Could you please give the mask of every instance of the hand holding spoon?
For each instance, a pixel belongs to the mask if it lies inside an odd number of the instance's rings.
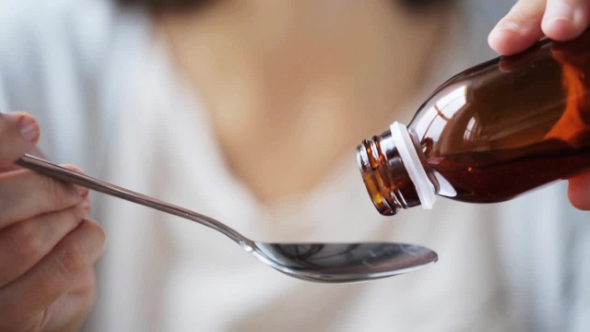
[[[368,242],[364,243],[267,243],[253,241],[215,219],[200,214],[93,178],[56,165],[45,160],[29,155],[25,155],[15,163],[20,166],[59,180],[74,183],[84,187],[199,223],[224,234],[262,262],[279,271],[293,277],[310,281],[337,283],[364,281],[392,276],[410,272],[437,261],[437,253],[424,247],[410,244]]]

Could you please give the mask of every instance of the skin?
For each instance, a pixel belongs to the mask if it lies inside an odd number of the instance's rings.
[[[39,138],[40,128],[32,117],[24,113],[0,114],[0,229],[0,331],[73,331],[79,327],[93,303],[95,288],[93,267],[104,249],[106,239],[104,231],[99,224],[87,218],[90,210],[87,190],[46,178],[13,166],[13,162],[24,153],[33,151]],[[374,117],[374,123],[367,123],[367,117],[353,112],[358,108],[364,112],[372,107],[355,107],[355,99],[342,99],[353,105],[347,108],[340,100],[354,91],[338,85],[330,86],[333,81],[320,79],[326,95],[315,95],[317,106],[314,110],[327,110],[328,113],[312,112],[302,113],[294,109],[287,124],[277,123],[283,145],[300,142],[301,132],[307,133],[312,140],[301,146],[290,146],[291,151],[307,151],[305,144],[310,144],[316,148],[323,143],[335,150],[333,143],[342,142],[341,152],[378,130],[386,120],[392,101],[381,97],[375,107],[378,111]],[[590,1],[575,0],[565,1],[521,0],[490,34],[490,46],[502,54],[513,54],[524,50],[544,35],[559,40],[575,38],[588,26]],[[241,154],[239,150],[227,155],[238,156],[230,162],[236,171],[264,199],[272,196],[272,191],[262,185],[268,180],[256,177],[260,174],[272,177],[276,169],[281,170],[281,164],[271,164],[266,172],[248,168],[252,165],[262,166],[256,161],[265,156],[257,156],[253,152],[276,153],[274,157],[266,160],[282,160],[289,157],[273,150],[273,145]],[[241,104],[239,109],[228,111],[253,112],[248,115],[256,124],[272,116],[271,110],[260,106],[269,103],[280,106],[283,98],[292,105],[293,99],[303,104],[305,110],[314,100],[301,100],[300,96],[281,93],[295,91],[283,82],[252,74],[248,86],[277,89],[277,100],[261,100],[261,104]],[[235,34],[238,30],[220,31],[213,16],[213,26],[207,26],[207,20],[202,18],[197,27],[202,35],[193,34],[192,26],[195,21],[185,18],[175,18],[169,27],[172,41],[185,35],[208,40],[207,32]],[[224,149],[231,148],[233,140],[262,144],[254,132],[248,132],[249,127],[223,128],[223,117],[232,115],[218,112],[213,121]],[[590,209],[590,174],[585,174],[570,180],[569,195],[572,204],[581,209]],[[346,114],[351,123],[338,123],[329,129],[329,141],[314,139],[314,127],[301,127],[317,114],[332,121],[343,118],[342,114]],[[249,58],[276,59],[273,53],[257,54],[243,47],[238,55],[247,56],[235,64],[231,58],[221,65],[245,65],[234,69],[247,70],[249,63],[239,62]],[[309,176],[291,176],[292,179],[321,177],[337,156],[329,154],[319,167],[301,169]],[[438,36],[432,26],[416,25],[419,38],[410,38],[406,43],[427,38],[425,44],[432,44],[429,39]],[[272,21],[254,20],[258,25],[246,27],[251,29],[262,28],[257,35],[264,40],[272,40],[273,35],[263,36],[264,32],[274,32]],[[405,60],[418,62],[404,66],[409,69],[428,59],[416,55],[429,52],[425,45],[413,44],[414,56]],[[199,45],[189,44],[181,47],[176,54],[180,63],[191,54]],[[412,70],[396,72],[400,81],[412,86],[420,84],[419,80],[410,81],[413,74]],[[218,82],[194,75],[192,79],[197,88],[200,84],[225,84],[223,75]],[[294,188],[293,193],[308,191],[312,183],[284,183],[285,187]],[[337,64],[338,57],[329,57],[326,68],[348,68],[347,63]],[[219,108],[213,92],[204,98],[214,111]],[[272,137],[273,126],[250,126]],[[298,162],[319,162],[312,156],[299,156]],[[305,36],[296,36],[299,43],[295,49],[305,49]],[[279,13],[291,16],[292,8],[274,8]],[[387,15],[391,12],[377,8],[364,8]],[[374,24],[387,24],[389,17],[379,17],[382,21],[373,21]],[[573,10],[557,11],[546,8],[567,8],[562,5],[566,4]],[[362,37],[363,42],[376,42],[387,36],[378,36],[372,41]],[[195,73],[202,69],[189,64],[188,70]],[[362,19],[362,11],[355,11],[354,17]],[[345,44],[337,44],[334,49],[350,47]],[[321,137],[326,138],[326,128],[322,127]],[[359,96],[361,105],[365,105],[363,98],[368,96]],[[299,74],[313,75],[315,70]],[[285,63],[271,63],[279,68]],[[338,108],[336,115],[328,112]],[[392,63],[387,56],[384,63]],[[278,7],[284,2],[273,2]],[[215,45],[221,49],[228,45]],[[269,86],[257,85],[261,81]],[[343,126],[352,130],[342,130]]]
[[[39,127],[35,119],[24,113],[0,114],[0,212],[0,289],[0,331],[75,331],[83,321],[91,307],[95,295],[94,265],[104,249],[106,236],[99,224],[87,218],[90,208],[87,189],[59,182],[13,166],[13,162],[26,152],[32,152],[39,138]],[[75,166],[67,167],[80,171]]]
[[[391,118],[410,118],[414,109],[403,104],[414,98],[425,82],[424,76],[437,53],[436,48],[448,35],[453,12],[449,10],[410,11],[398,1],[371,0],[363,1],[288,1],[258,0],[238,1],[227,0],[216,2],[206,9],[195,12],[168,12],[157,18],[156,28],[171,46],[174,64],[178,70],[194,87],[194,93],[204,104],[222,152],[233,173],[262,204],[271,204],[286,198],[305,198],[331,173],[341,160],[350,160],[351,148],[384,129],[382,124],[391,122]]]
[[[590,25],[590,1],[586,0],[520,0],[513,7],[507,15],[499,21],[488,37],[489,44],[494,50],[503,55],[509,55],[518,53],[526,49],[541,38],[545,36],[554,40],[565,41],[578,37]],[[568,196],[572,205],[579,209],[590,210],[590,173],[586,173],[569,180]]]

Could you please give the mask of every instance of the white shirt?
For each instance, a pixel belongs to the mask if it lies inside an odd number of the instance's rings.
[[[348,285],[317,284],[292,279],[263,265],[220,234],[193,223],[112,198],[94,194],[95,217],[103,223],[108,235],[107,249],[99,264],[99,298],[86,328],[95,331],[441,331],[586,330],[590,325],[585,313],[590,300],[587,283],[590,266],[583,257],[589,250],[587,215],[568,206],[562,185],[555,185],[500,205],[470,205],[439,199],[434,210],[408,209],[392,219],[379,216],[372,206],[358,174],[353,153],[304,200],[288,199],[265,206],[258,203],[250,191],[230,172],[217,146],[202,104],[179,75],[172,70],[165,45],[150,38],[148,18],[142,12],[124,12],[101,0],[40,2],[24,1],[0,13],[0,111],[23,109],[35,114],[42,122],[42,147],[52,161],[76,163],[90,174],[131,189],[210,215],[253,239],[277,242],[312,241],[390,241],[422,244],[437,251],[441,259],[436,265],[402,276],[368,283]]]

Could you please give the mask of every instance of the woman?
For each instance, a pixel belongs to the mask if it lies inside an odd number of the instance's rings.
[[[15,21],[19,10],[53,13],[55,4],[23,4],[6,16],[2,45],[6,45],[0,62],[1,110],[31,109],[45,131],[40,147],[52,160],[75,162],[93,175],[212,216],[258,240],[287,241],[325,241],[396,240],[424,244],[437,250],[443,260],[429,269],[379,282],[343,286],[319,285],[290,279],[260,264],[229,241],[201,227],[114,199],[94,196],[93,209],[110,237],[100,269],[96,310],[89,325],[98,331],[199,330],[324,330],[347,331],[372,330],[517,330],[534,327],[538,317],[555,317],[528,303],[537,289],[523,290],[523,283],[510,277],[526,275],[508,267],[524,262],[497,249],[507,237],[495,236],[501,219],[517,226],[518,206],[507,204],[504,209],[441,203],[434,212],[405,211],[393,220],[378,218],[367,197],[349,152],[360,140],[378,132],[394,119],[409,119],[426,92],[467,63],[452,50],[461,40],[459,14],[450,2],[434,1],[422,7],[404,1],[325,2],[211,1],[199,8],[157,5],[153,15],[134,7],[124,10],[96,1],[66,3],[61,11],[31,22]],[[93,299],[92,268],[104,246],[104,234],[99,225],[88,220],[87,192],[12,168],[1,178],[2,208],[0,253],[12,253],[0,259],[0,323],[13,329],[73,330],[84,318]],[[491,45],[503,53],[519,52],[541,36],[542,1],[521,1],[490,37]],[[2,165],[7,165],[38,142],[38,125],[26,115],[2,115]],[[557,38],[572,38],[586,26],[584,10],[570,21],[562,19],[544,22],[544,32]],[[571,181],[570,194],[576,207],[589,208],[587,178],[581,177]],[[527,197],[556,197],[552,190]],[[543,326],[561,323],[559,316]],[[564,217],[543,217],[551,223]],[[18,125],[27,125],[19,137]],[[146,7],[151,1],[134,1]]]

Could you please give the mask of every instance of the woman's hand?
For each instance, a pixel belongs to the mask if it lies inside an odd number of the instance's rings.
[[[494,50],[503,55],[515,54],[526,49],[544,36],[557,40],[563,41],[572,39],[580,35],[588,26],[590,22],[590,1],[586,0],[519,0],[510,11],[496,26],[489,35],[489,44]]]
[[[0,331],[64,331],[75,330],[83,321],[92,304],[94,296],[94,276],[93,265],[102,253],[105,243],[105,233],[98,223],[87,219],[90,209],[87,189],[56,181],[27,170],[19,169],[12,164],[23,154],[33,149],[39,137],[39,127],[34,118],[23,113],[0,114]]]
[[[525,50],[545,35],[554,40],[564,41],[576,38],[587,28],[590,22],[590,0],[519,0],[511,10],[495,27],[490,34],[488,40],[490,45],[494,50],[503,55],[511,55]],[[579,209],[590,210],[590,172],[569,180],[569,198],[572,204]]]

